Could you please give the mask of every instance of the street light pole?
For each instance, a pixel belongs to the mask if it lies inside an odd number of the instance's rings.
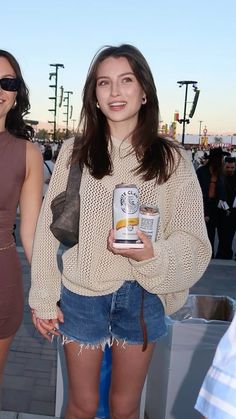
[[[74,130],[76,119],[72,119],[73,127],[73,134],[75,131]]]
[[[188,88],[188,84],[190,83],[186,83],[185,93],[184,110],[183,124],[182,139],[182,144],[184,144],[185,132],[185,126],[186,122],[189,123],[189,120],[186,120],[186,114],[187,102]]]
[[[49,76],[49,80],[52,80],[50,79],[55,78],[55,84],[49,85],[49,87],[54,88],[54,95],[53,97],[49,97],[49,99],[54,101],[54,104],[52,109],[50,109],[48,110],[54,113],[53,121],[48,121],[48,122],[53,124],[53,140],[55,143],[56,137],[56,124],[57,106],[57,98],[58,80],[58,69],[60,68],[64,68],[64,65],[62,64],[57,63],[55,64],[50,64],[50,66],[55,67],[55,72],[50,72]]]
[[[65,93],[64,101],[67,103],[63,106],[66,108],[66,112],[62,113],[65,115],[66,115],[66,120],[62,122],[66,122],[66,138],[68,138],[68,134],[69,130],[68,132],[69,118],[69,107],[70,95],[74,93],[71,91],[64,91],[64,95]]]
[[[181,125],[183,122],[182,139],[182,143],[184,146],[185,132],[185,128],[186,122],[188,125],[190,121],[189,118],[186,118],[187,104],[188,88],[189,84],[193,85],[193,86],[195,93],[200,91],[196,88],[197,82],[197,81],[178,81],[179,87],[183,87],[181,86],[185,85],[185,92],[184,109],[184,113],[183,118],[178,120],[178,121]],[[192,113],[192,117],[196,106],[196,103],[193,111]]]
[[[201,126],[203,121],[201,119],[199,122],[199,146],[201,143]]]

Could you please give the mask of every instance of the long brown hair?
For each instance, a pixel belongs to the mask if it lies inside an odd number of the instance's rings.
[[[76,159],[80,164],[88,167],[90,172],[95,178],[100,179],[106,175],[112,174],[113,167],[109,149],[110,133],[108,124],[105,116],[97,107],[96,88],[97,70],[100,63],[109,57],[119,58],[124,57],[128,60],[133,72],[145,93],[148,102],[140,108],[137,125],[135,130],[132,134],[132,146],[137,158],[138,164],[136,170],[136,174],[142,174],[144,180],[150,180],[156,178],[159,184],[165,182],[175,170],[178,164],[179,159],[174,158],[176,154],[180,157],[179,145],[173,141],[158,134],[159,120],[159,105],[155,85],[151,71],[147,62],[139,50],[133,46],[128,44],[124,44],[117,47],[113,46],[107,46],[98,51],[91,63],[83,91],[83,103],[81,114],[79,127],[81,128],[80,138],[78,142],[78,154]]]
[[[23,118],[28,112],[30,108],[29,97],[29,92],[22,75],[20,67],[17,61],[12,54],[4,50],[0,50],[0,57],[6,58],[12,67],[16,75],[20,82],[19,88],[17,92],[15,105],[8,113],[6,119],[6,129],[14,136],[28,140],[32,139],[34,132],[33,128],[25,123]]]

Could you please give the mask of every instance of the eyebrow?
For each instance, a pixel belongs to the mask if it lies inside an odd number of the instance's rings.
[[[6,74],[1,76],[1,78],[8,78],[9,77],[16,78],[16,75],[12,74],[7,74],[9,73]]]
[[[118,75],[118,77],[122,77],[124,76],[131,75],[135,76],[136,75],[132,72],[126,72],[124,73],[120,73],[122,74]],[[98,79],[96,80],[103,79],[108,79],[111,77],[107,76],[100,76],[96,78]]]

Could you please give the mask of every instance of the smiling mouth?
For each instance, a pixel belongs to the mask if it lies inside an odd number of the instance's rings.
[[[120,101],[118,102],[119,101],[115,102],[109,103],[109,107],[112,108],[122,108],[126,106],[127,102]]]

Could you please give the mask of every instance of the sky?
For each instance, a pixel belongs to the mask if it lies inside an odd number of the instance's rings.
[[[195,114],[186,127],[186,133],[197,134],[206,127],[208,134],[220,135],[236,133],[236,27],[235,23],[236,9],[236,0],[167,0],[163,1],[155,0],[40,0],[12,0],[1,4],[0,48],[10,51],[19,62],[27,85],[30,91],[31,110],[28,119],[46,122],[53,119],[53,114],[47,110],[54,105],[48,98],[54,95],[54,90],[49,87],[49,72],[54,70],[48,64],[59,63],[64,64],[64,69],[58,69],[58,86],[63,85],[65,91],[74,91],[70,98],[70,103],[73,107],[72,118],[69,122],[69,128],[78,123],[81,106],[82,91],[89,65],[96,51],[104,45],[118,45],[124,43],[132,44],[139,48],[149,63],[156,84],[160,107],[160,119],[169,125],[173,120],[175,110],[179,112],[179,117],[183,118],[185,86],[180,88],[176,81],[187,80],[197,81],[200,94]],[[187,114],[191,111],[194,92],[190,85],[188,92]],[[63,128],[66,109],[62,106],[58,113],[58,124]],[[177,124],[177,133],[182,133],[182,125]]]

